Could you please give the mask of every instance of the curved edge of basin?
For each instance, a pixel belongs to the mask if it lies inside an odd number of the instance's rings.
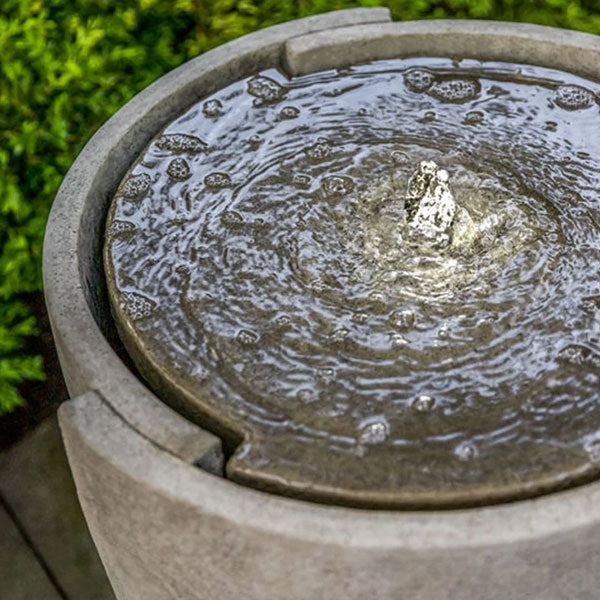
[[[220,445],[220,440],[185,419],[160,401],[124,364],[108,342],[106,334],[111,319],[102,266],[102,245],[105,216],[114,191],[135,157],[163,126],[195,102],[219,88],[258,70],[280,66],[283,44],[291,38],[318,30],[390,20],[388,8],[345,10],[302,19],[250,34],[208,52],[171,71],[138,94],[101,127],[85,146],[64,179],[52,207],[45,234],[43,258],[44,291],[53,333],[66,382],[72,397],[97,389],[116,411],[141,433],[170,452],[196,462],[209,444]]]
[[[438,50],[432,34],[469,28],[471,37],[488,33],[489,23],[461,21],[363,25],[365,21],[387,21],[387,11],[333,13],[267,29],[214,49],[169,73],[135,97],[94,135],[67,174],[51,211],[44,246],[44,288],[53,331],[70,394],[80,397],[60,407],[61,425],[79,493],[93,535],[120,599],[146,598],[205,597],[289,600],[303,598],[360,598],[397,599],[400,595],[425,600],[455,597],[463,599],[592,597],[600,581],[594,558],[600,551],[600,482],[535,499],[467,510],[416,512],[392,512],[332,507],[279,497],[240,486],[192,466],[218,450],[221,440],[185,419],[157,399],[120,359],[105,336],[110,314],[103,286],[101,248],[105,215],[113,192],[133,159],[163,125],[201,97],[256,70],[280,65],[284,54],[290,70],[290,47],[303,52],[304,36],[318,29],[328,30],[310,41],[310,53],[351,32],[354,46],[378,44],[384,55],[367,55],[374,59],[403,54],[403,26],[420,28],[421,40]],[[553,47],[557,64],[572,39],[574,56],[583,52],[586,75],[600,79],[600,38],[541,26],[514,25],[525,39],[529,32],[548,53]],[[497,24],[496,46],[504,35],[506,60],[512,60],[512,24]],[[527,61],[540,64],[533,53]]]
[[[580,599],[593,597],[598,584],[597,568],[600,489],[596,485],[584,494],[572,491],[510,505],[449,512],[386,512],[322,506],[265,494],[198,471],[184,461],[156,447],[122,420],[97,393],[89,392],[60,407],[60,423],[77,490],[96,545],[119,600],[163,600],[167,598],[206,598],[258,600],[360,599],[395,600],[399,598],[481,600]]]

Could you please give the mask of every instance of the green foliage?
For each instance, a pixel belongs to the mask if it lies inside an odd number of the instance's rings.
[[[0,233],[0,415],[23,402],[14,387],[22,380],[43,377],[40,357],[21,356],[25,338],[36,333],[34,319],[22,300],[23,294],[41,289],[41,259],[43,232],[49,209],[61,180],[79,151],[98,127],[139,90],[186,59],[253,30],[288,20],[344,7],[389,5],[395,20],[451,17],[526,21],[600,33],[600,9],[596,0],[173,0],[2,0],[0,8]]]

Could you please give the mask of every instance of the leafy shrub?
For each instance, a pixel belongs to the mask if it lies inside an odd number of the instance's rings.
[[[22,295],[41,289],[41,258],[43,233],[48,211],[59,184],[78,152],[98,127],[140,89],[189,58],[243,34],[279,22],[331,10],[360,6],[389,5],[396,20],[455,17],[526,21],[600,33],[600,18],[597,0],[301,0],[134,0],[118,3],[112,0],[2,0],[0,10],[0,241],[0,415],[22,402],[16,387],[19,381],[44,377],[40,357],[21,355],[26,337],[35,334],[35,321]]]

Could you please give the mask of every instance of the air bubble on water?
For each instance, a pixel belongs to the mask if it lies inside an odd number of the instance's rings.
[[[129,221],[118,220],[114,220],[111,224],[108,231],[112,235],[121,235],[130,233],[136,230],[136,225]]]
[[[544,130],[549,131],[555,131],[558,125],[556,122],[552,121],[546,121],[544,125]]]
[[[309,188],[312,180],[309,175],[297,173],[292,177],[292,183],[296,186],[302,189],[306,189]]]
[[[394,151],[391,155],[392,159],[395,164],[408,164],[412,162],[410,157],[404,152],[398,151]]]
[[[368,294],[368,299],[369,303],[376,306],[380,306],[385,305],[387,300],[387,296],[383,292],[379,291],[374,291]]]
[[[361,107],[357,112],[358,115],[361,116],[367,116],[369,113],[368,109],[364,107]]]
[[[257,343],[259,338],[258,334],[250,330],[242,329],[237,333],[236,338],[239,343],[245,346],[252,346]]]
[[[478,453],[477,447],[473,443],[469,441],[464,441],[457,445],[454,450],[455,454],[460,460],[467,461],[477,457]]]
[[[121,305],[123,309],[132,320],[137,320],[149,317],[152,313],[156,306],[156,302],[141,294],[132,292],[127,292],[122,294],[121,299]]]
[[[231,186],[231,179],[229,175],[225,173],[219,172],[214,172],[207,175],[204,179],[204,184],[209,188],[218,189],[225,188]]]
[[[354,313],[352,316],[352,320],[356,323],[360,324],[364,324],[368,321],[369,317],[368,313],[362,312],[358,312],[360,313]]]
[[[447,339],[450,335],[450,327],[446,324],[445,323],[438,331],[438,338],[443,339]]]
[[[221,222],[226,226],[230,227],[239,225],[244,222],[243,216],[237,211],[230,210],[228,211],[224,211],[221,216]]]
[[[475,99],[480,93],[481,87],[478,81],[473,79],[467,79],[457,78],[455,79],[445,79],[434,83],[428,91],[429,94],[442,102],[451,103],[456,103],[461,104]]]
[[[318,400],[319,397],[316,391],[312,389],[302,389],[298,391],[297,396],[298,400],[304,403],[312,403]]]
[[[594,436],[590,436],[589,438],[585,440],[583,446],[591,461],[596,462],[600,462],[600,439]]]
[[[292,320],[290,316],[288,315],[283,314],[276,317],[274,321],[275,321],[276,325],[280,327],[288,327],[292,324]]]
[[[203,105],[202,109],[205,116],[210,117],[217,117],[222,114],[223,106],[220,100],[216,99],[207,100]]]
[[[573,85],[562,85],[557,88],[554,96],[554,100],[557,105],[566,110],[577,110],[587,108],[595,102],[595,98],[592,92],[579,86]]]
[[[265,103],[273,103],[282,99],[286,93],[286,89],[269,77],[263,76],[256,76],[249,80],[247,86],[247,92]]]
[[[335,378],[335,369],[330,367],[324,367],[317,370],[317,376],[320,381],[326,384],[332,383]]]
[[[334,175],[335,176],[325,177],[322,182],[323,189],[327,197],[332,198],[339,198],[350,192],[354,189],[354,182],[350,177]]]
[[[436,78],[434,74],[429,70],[421,68],[414,68],[407,71],[403,77],[405,85],[412,91],[418,93],[422,93],[428,90],[433,84]]]
[[[586,365],[596,367],[600,367],[600,357],[590,349],[584,346],[576,344],[571,344],[562,348],[559,352],[557,358],[561,361],[577,366],[581,366]]]
[[[257,146],[261,144],[263,142],[263,138],[259,135],[257,134],[253,134],[248,138],[248,142],[253,146]]]
[[[328,140],[323,138],[319,138],[315,143],[306,147],[305,150],[306,155],[311,162],[316,162],[321,161],[327,158],[331,153],[332,148],[331,144]]]
[[[377,417],[373,417],[364,421],[361,424],[359,428],[359,440],[360,444],[369,445],[376,445],[384,442],[388,436],[389,432],[389,424],[383,415]]]
[[[188,179],[191,175],[191,170],[186,160],[182,158],[174,158],[169,164],[167,168],[167,173],[172,179],[182,181]]]
[[[156,142],[157,147],[162,150],[177,153],[189,153],[194,154],[202,152],[206,150],[207,144],[197,137],[192,135],[178,133],[180,134],[167,134],[160,137]]]
[[[117,193],[128,199],[139,199],[144,196],[150,187],[151,179],[149,175],[145,173],[135,175],[130,175],[121,185]]]
[[[416,318],[415,313],[411,310],[401,310],[393,313],[390,319],[390,321],[393,327],[400,330],[404,330],[412,328],[414,326]]]
[[[417,120],[420,122],[425,123],[434,121],[436,118],[436,113],[433,111],[427,111]]]
[[[286,106],[281,109],[279,114],[281,119],[293,119],[298,117],[300,110],[293,106]]]
[[[337,329],[332,332],[331,336],[331,340],[335,343],[341,343],[346,340],[350,333],[351,332],[347,329],[342,327]]]
[[[390,343],[393,348],[400,348],[409,345],[409,342],[405,337],[398,333],[394,333],[390,335]]]
[[[464,122],[465,124],[474,125],[479,124],[483,121],[484,117],[483,112],[479,111],[470,111],[465,114]]]
[[[428,412],[432,410],[435,404],[435,401],[433,397],[428,395],[420,395],[413,401],[412,405],[413,409],[419,412]]]

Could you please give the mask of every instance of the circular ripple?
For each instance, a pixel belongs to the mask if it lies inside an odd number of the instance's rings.
[[[598,469],[600,352],[600,215],[597,208],[599,142],[587,132],[597,129],[598,111],[563,109],[594,107],[595,86],[571,75],[529,66],[455,62],[439,59],[413,59],[367,64],[339,73],[326,72],[288,80],[273,69],[232,85],[200,103],[228,114],[227,120],[194,106],[162,132],[131,169],[117,191],[108,217],[105,262],[111,299],[125,343],[147,378],[172,402],[224,437],[235,450],[226,471],[235,481],[310,498],[382,506],[443,506],[494,501],[534,494],[593,476]],[[409,178],[421,160],[432,160],[448,171],[450,188],[463,212],[451,236],[422,240],[409,226],[403,205]]]

